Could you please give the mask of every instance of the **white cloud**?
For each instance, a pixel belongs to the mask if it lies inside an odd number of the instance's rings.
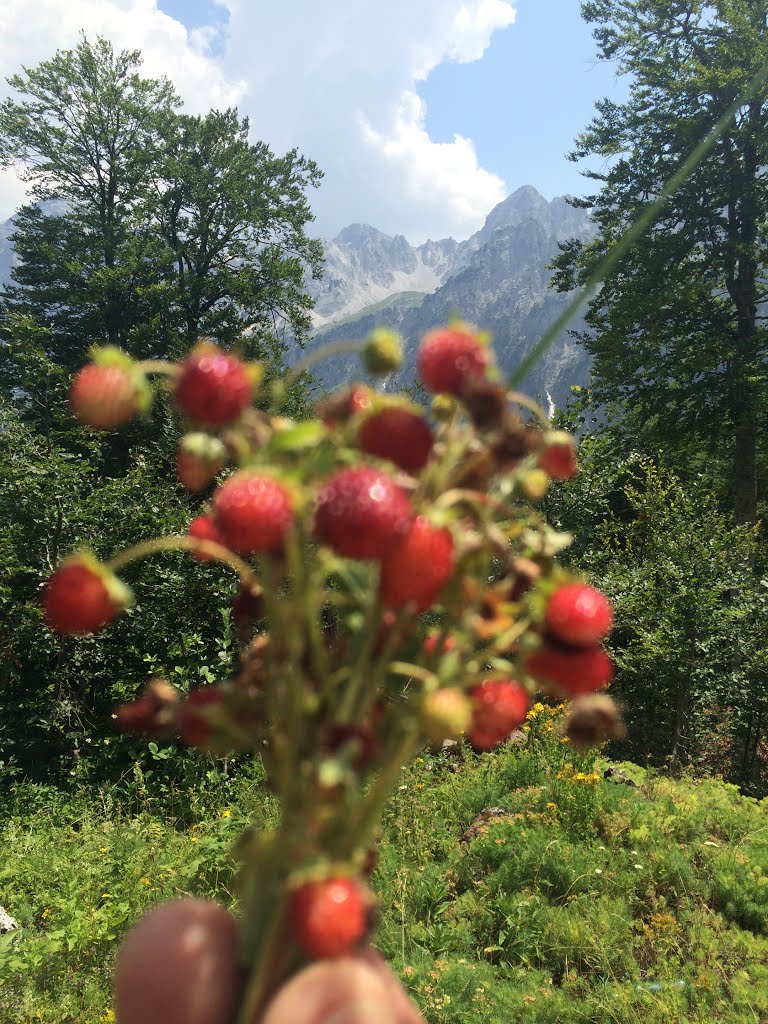
[[[319,233],[332,233],[348,222],[367,221],[390,233],[403,232],[413,240],[452,234],[461,239],[480,226],[489,209],[505,195],[504,183],[480,165],[472,141],[457,134],[451,142],[436,143],[428,136],[425,106],[415,91],[419,82],[444,61],[469,62],[482,58],[494,32],[512,24],[515,14],[512,0],[328,0],[317,4],[302,0],[217,0],[228,23],[190,31],[157,9],[156,0],[37,0],[34,18],[29,17],[29,0],[3,0],[0,10],[0,73],[4,77],[49,57],[57,50],[75,45],[81,28],[90,36],[105,34],[118,48],[141,48],[146,75],[169,75],[191,113],[234,104],[250,118],[253,137],[265,139],[277,154],[295,146],[325,171],[323,186],[312,198]],[[8,216],[19,195],[9,193],[0,178],[0,217]]]
[[[456,134],[452,143],[436,143],[430,139],[425,127],[426,106],[417,94],[407,91],[403,96],[395,119],[387,132],[378,132],[361,116],[360,123],[363,139],[385,162],[403,186],[403,195],[419,204],[419,221],[439,223],[441,216],[460,226],[457,233],[462,236],[481,224],[490,208],[505,197],[504,184],[499,178],[480,167],[472,141]]]

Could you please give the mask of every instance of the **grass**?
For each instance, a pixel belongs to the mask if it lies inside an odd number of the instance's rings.
[[[406,768],[387,810],[373,883],[381,899],[381,925],[376,939],[430,1022],[601,1024],[648,1022],[759,1022],[768,1020],[768,829],[766,807],[716,780],[671,780],[628,765],[619,766],[639,784],[636,788],[602,778],[606,760],[576,756],[558,737],[555,712],[540,706],[529,722],[529,745],[479,756],[424,755]],[[112,1021],[109,992],[113,956],[124,930],[153,903],[186,893],[213,897],[228,905],[236,904],[228,849],[255,805],[262,824],[275,819],[256,770],[228,781],[219,778],[173,814],[146,798],[128,813],[125,798],[113,789],[65,794],[40,788],[18,789],[4,809],[0,829],[0,902],[23,926],[0,940],[0,1020],[9,1024],[42,1020],[51,1024],[97,1024]],[[482,810],[500,808],[473,825]]]

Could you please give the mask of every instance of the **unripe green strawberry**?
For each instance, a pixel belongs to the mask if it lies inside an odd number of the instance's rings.
[[[369,373],[379,376],[389,374],[401,366],[403,359],[403,345],[401,337],[396,331],[382,327],[374,329],[368,337],[362,352],[362,356],[364,364]]]
[[[469,729],[473,716],[473,704],[469,697],[458,688],[450,687],[436,690],[426,695],[422,703],[420,719],[422,730],[428,741],[433,744],[440,744],[446,739],[457,739]]]
[[[356,947],[365,936],[367,929],[367,904],[361,884],[354,879],[341,877],[308,882],[298,887],[291,893],[289,903],[289,917],[293,933],[300,947],[307,956],[318,959],[339,956],[349,952]]]

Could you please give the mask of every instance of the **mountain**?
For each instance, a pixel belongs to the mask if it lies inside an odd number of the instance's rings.
[[[306,348],[310,350],[329,341],[362,338],[375,326],[389,326],[401,331],[406,343],[406,364],[387,386],[406,384],[415,378],[415,355],[421,335],[457,316],[493,333],[498,362],[503,373],[508,375],[568,304],[569,297],[552,291],[547,265],[558,252],[558,243],[572,237],[590,238],[594,231],[587,213],[571,206],[563,196],[548,201],[531,186],[521,187],[490,212],[481,230],[462,243],[447,239],[412,248],[403,236],[391,237],[367,225],[351,225],[326,245],[326,276],[308,289],[317,302],[316,333]],[[549,404],[562,405],[569,399],[571,385],[587,383],[590,359],[564,331],[523,384],[526,391]],[[339,356],[319,364],[313,370],[322,388],[329,388],[360,375],[355,356]],[[577,329],[584,324],[578,318],[570,326]]]
[[[429,241],[418,247],[411,247],[403,235],[389,236],[368,225],[354,224],[343,229],[335,239],[324,242],[325,268],[322,280],[312,283],[308,289],[314,301],[313,322],[318,330],[330,323],[358,313],[364,308],[399,292],[431,292],[439,286],[448,270],[453,266],[458,245],[452,238],[435,242]]]
[[[558,251],[558,242],[573,237],[588,239],[595,233],[587,213],[571,206],[563,196],[548,201],[531,186],[522,186],[492,210],[481,229],[462,243],[449,238],[411,246],[403,235],[390,236],[367,224],[351,224],[331,240],[324,240],[325,272],[320,281],[310,281],[307,289],[315,304],[313,315],[314,336],[301,351],[295,344],[289,346],[288,363],[293,363],[318,346],[330,341],[362,338],[377,325],[399,329],[406,342],[406,365],[384,385],[401,386],[415,380],[415,354],[422,334],[456,316],[493,333],[498,362],[503,373],[509,374],[568,304],[568,298],[549,288],[550,272],[545,268]],[[581,348],[563,331],[523,384],[524,389],[539,400],[560,406],[566,403],[572,385],[587,383],[590,361]],[[337,356],[313,367],[319,390],[325,390],[361,376],[356,356]],[[0,224],[0,286],[9,281],[14,254],[8,240],[13,223]],[[578,330],[584,323],[578,318],[569,326]]]

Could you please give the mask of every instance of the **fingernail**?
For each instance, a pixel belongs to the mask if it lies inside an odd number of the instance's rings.
[[[370,1000],[359,1000],[334,1008],[329,1015],[325,1016],[319,1024],[394,1024],[394,1018],[389,1008],[383,1003]]]

